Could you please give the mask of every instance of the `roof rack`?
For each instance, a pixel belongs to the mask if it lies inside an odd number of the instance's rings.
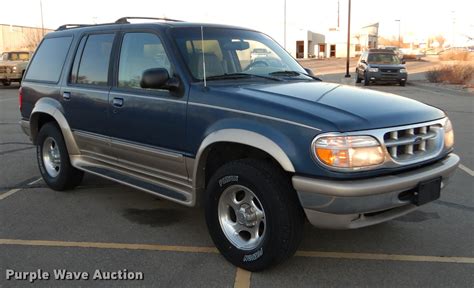
[[[116,24],[130,24],[129,19],[137,19],[156,20],[160,20],[174,22],[185,22],[181,20],[172,19],[163,17],[122,17],[115,21]]]
[[[65,24],[60,26],[54,31],[59,31],[69,29],[75,28],[79,28],[83,27],[92,26],[92,24]]]
[[[130,24],[129,19],[141,19],[154,20],[158,20],[174,22],[183,22],[185,21],[161,17],[122,17],[117,20],[113,23],[90,24],[65,24],[58,27],[55,31],[60,31],[70,29],[86,27],[95,26],[105,25],[118,24]]]

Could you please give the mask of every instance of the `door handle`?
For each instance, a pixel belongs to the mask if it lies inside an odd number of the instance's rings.
[[[71,93],[69,92],[63,92],[63,93],[62,95],[64,100],[70,100],[71,96]]]
[[[124,99],[122,98],[113,98],[112,105],[116,107],[122,107],[124,103]]]

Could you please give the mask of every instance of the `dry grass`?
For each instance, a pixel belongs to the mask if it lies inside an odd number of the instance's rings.
[[[470,61],[474,60],[474,53],[471,53],[467,51],[447,51],[449,52],[445,52],[439,55],[439,59],[442,61]]]
[[[426,77],[429,82],[436,83],[460,84],[463,85],[471,85],[474,80],[474,64],[456,64],[452,65],[443,65],[432,69],[426,73]]]

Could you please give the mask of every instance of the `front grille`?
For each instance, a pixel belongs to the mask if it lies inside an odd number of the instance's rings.
[[[438,154],[442,148],[443,141],[442,140],[443,135],[441,125],[437,124],[427,126],[423,126],[400,130],[394,130],[384,134],[384,143],[388,153],[389,153],[393,160],[400,163],[414,162],[423,160],[430,157]]]
[[[399,71],[399,69],[393,68],[395,69],[391,69],[385,68],[387,69],[380,69],[381,72],[386,73],[398,73]]]

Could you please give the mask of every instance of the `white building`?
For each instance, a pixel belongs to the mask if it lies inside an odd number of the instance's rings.
[[[347,30],[336,28],[331,28],[323,33],[316,33],[312,31],[300,29],[288,33],[287,44],[287,50],[296,58],[319,58],[346,57],[347,53]],[[377,48],[378,44],[378,28],[379,24],[375,23],[361,28],[353,33],[351,33],[350,48],[350,56],[355,57],[360,55],[364,51],[371,48]]]

